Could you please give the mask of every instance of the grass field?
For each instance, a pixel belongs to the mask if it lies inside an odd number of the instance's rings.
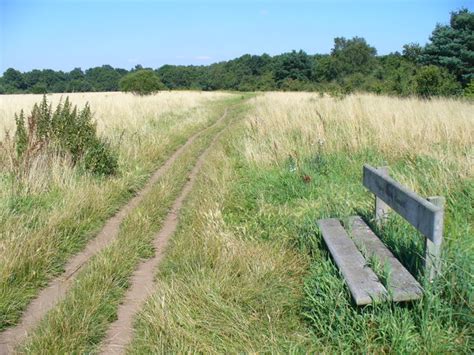
[[[96,233],[104,221],[142,185],[151,172],[194,132],[207,126],[212,120],[210,103],[227,95],[221,94],[189,93],[163,93],[154,97],[143,98],[119,93],[91,94],[75,94],[70,96],[73,103],[82,106],[88,101],[95,112],[99,133],[107,138],[119,152],[120,174],[113,179],[97,179],[79,174],[72,168],[67,160],[38,158],[30,171],[21,182],[9,176],[9,162],[4,153],[1,157],[2,169],[0,188],[0,330],[16,321],[26,304],[51,276],[58,273],[69,256],[83,247],[86,241]],[[0,96],[0,122],[6,122],[6,130],[14,125],[13,114],[23,108],[28,113],[34,102],[41,101],[41,96],[28,95]],[[51,101],[56,104],[62,95],[52,95]]]
[[[20,190],[11,188],[6,166],[2,168],[0,219],[0,330],[17,322],[23,309],[52,276],[58,274],[68,257],[80,250],[112,213],[143,185],[148,175],[192,134],[216,121],[227,106],[230,112],[224,123],[206,130],[186,150],[122,224],[117,238],[83,268],[62,302],[52,309],[18,350],[22,352],[41,353],[97,352],[109,324],[114,320],[130,276],[140,259],[149,258],[153,253],[152,240],[196,160],[217,132],[227,127],[217,145],[213,146],[179,217],[179,226],[156,273],[155,288],[134,322],[135,336],[127,351],[131,353],[200,352],[207,353],[244,352],[473,353],[474,289],[474,103],[448,99],[425,100],[356,94],[341,99],[307,93],[273,93],[242,95],[175,92],[142,98],[119,94],[92,94],[71,96],[73,103],[83,104],[87,99],[96,113],[99,130],[120,151],[120,176],[106,180],[78,174],[64,162],[55,161],[46,170],[40,164]],[[359,214],[371,219],[373,199],[361,184],[362,164],[388,165],[394,178],[424,196],[446,196],[445,236],[441,276],[432,284],[424,282],[424,298],[410,304],[380,304],[356,309],[343,281],[326,250],[315,224],[315,219]],[[423,283],[421,270],[423,238],[404,221],[395,216],[378,235],[414,275]],[[34,102],[33,97],[0,96],[0,116],[9,128],[13,112]]]

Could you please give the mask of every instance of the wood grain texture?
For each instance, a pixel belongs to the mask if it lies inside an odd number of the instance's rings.
[[[374,233],[359,216],[353,216],[348,219],[347,230],[357,246],[362,251],[366,258],[376,258],[384,267],[388,273],[385,285],[391,299],[398,302],[403,301],[408,301],[418,299],[422,296],[423,291],[421,286],[417,281]]]
[[[435,205],[419,196],[417,194],[403,186],[382,172],[368,165],[364,165],[363,172],[363,185],[403,217],[424,235],[436,244],[439,244],[442,237],[443,213],[443,208]]]
[[[384,300],[387,296],[387,292],[373,271],[367,265],[366,261],[346,232],[338,219],[331,218],[317,221],[318,225],[327,246],[335,262],[342,273],[355,302],[358,305],[364,305],[372,303],[373,301]]]

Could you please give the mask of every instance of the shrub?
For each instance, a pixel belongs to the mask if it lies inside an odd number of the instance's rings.
[[[432,65],[427,66],[421,67],[415,76],[415,93],[422,97],[441,96],[458,95],[461,91],[461,85],[455,80],[454,76],[450,74],[445,69]]]
[[[464,92],[464,96],[468,98],[474,99],[474,79],[472,79],[465,89]]]
[[[16,130],[13,142],[15,155],[11,159],[18,175],[28,170],[34,158],[41,152],[68,155],[74,165],[80,164],[88,171],[98,175],[113,175],[117,169],[117,158],[110,148],[109,144],[97,137],[96,126],[92,119],[92,113],[88,104],[81,110],[71,104],[68,97],[64,102],[60,101],[53,113],[52,105],[47,102],[46,95],[43,99],[39,105],[35,104],[26,122],[23,110],[19,115],[15,115]]]
[[[166,88],[159,78],[157,74],[152,70],[147,70],[143,69],[131,73],[123,77],[120,81],[120,86],[121,90],[127,92],[131,92],[138,95],[148,95],[154,93],[158,91]]]

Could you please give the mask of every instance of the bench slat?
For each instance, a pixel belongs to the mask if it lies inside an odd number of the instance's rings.
[[[387,292],[384,286],[380,282],[372,270],[366,265],[366,261],[353,242],[349,237],[338,219],[331,218],[322,220],[317,222],[327,246],[335,262],[343,275],[351,293],[357,305],[364,305],[372,303],[373,300],[381,300],[387,298]]]
[[[440,243],[442,238],[443,220],[443,209],[433,204],[417,195],[377,169],[368,165],[364,165],[363,174],[363,185],[381,199],[404,218],[424,235],[436,244]]]
[[[393,301],[408,301],[418,299],[422,296],[422,287],[417,281],[395,257],[359,216],[349,217],[348,229],[349,234],[353,239],[358,247],[366,252],[366,257],[375,256],[383,265],[387,263],[390,271],[388,279],[388,291]]]

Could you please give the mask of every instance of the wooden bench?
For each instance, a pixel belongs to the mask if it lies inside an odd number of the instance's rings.
[[[335,262],[340,270],[357,305],[365,305],[377,301],[391,300],[396,302],[416,300],[422,296],[422,287],[418,282],[394,256],[359,216],[355,216],[345,219],[344,228],[339,219],[331,218],[317,221],[325,242]],[[431,280],[439,273],[440,263],[440,249],[443,237],[444,197],[435,197],[424,199],[389,177],[387,167],[375,168],[364,164],[363,171],[363,185],[375,195],[375,222],[382,227],[391,208],[404,218],[426,237],[424,265],[426,276]],[[380,280],[368,264],[367,259],[379,261],[388,273],[385,278],[385,286]]]

